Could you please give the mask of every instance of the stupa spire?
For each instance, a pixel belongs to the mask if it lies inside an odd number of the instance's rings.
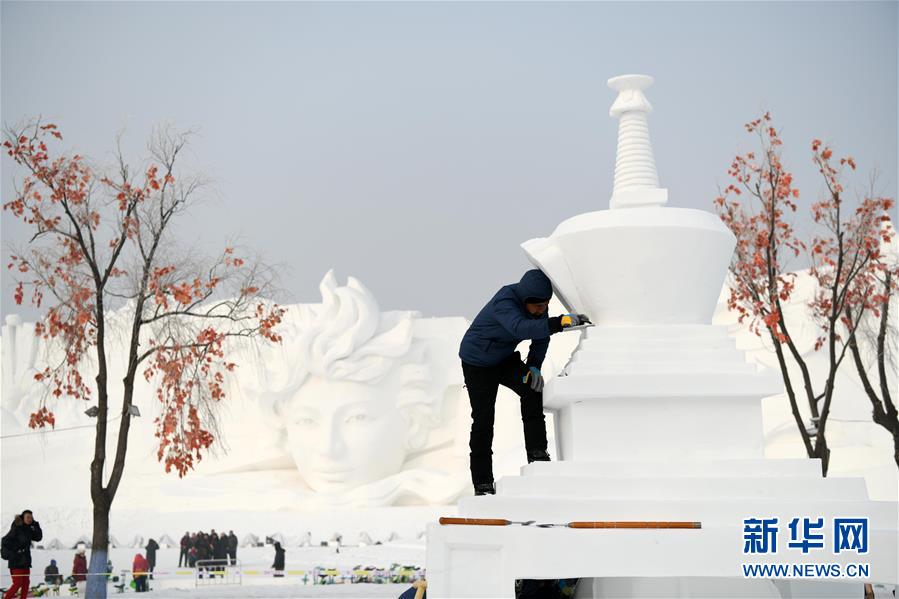
[[[667,189],[660,188],[650,138],[647,117],[652,107],[643,92],[655,81],[651,76],[634,74],[614,77],[607,81],[608,86],[620,93],[610,109],[610,116],[619,118],[619,129],[613,192],[610,202],[610,209],[643,206],[664,206],[667,202]]]

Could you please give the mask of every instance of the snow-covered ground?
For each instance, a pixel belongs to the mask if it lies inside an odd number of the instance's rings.
[[[361,547],[344,546],[338,554],[335,547],[319,547],[287,548],[284,578],[275,578],[268,571],[273,562],[274,552],[271,546],[238,549],[237,556],[244,574],[241,581],[223,585],[218,579],[197,582],[192,571],[187,568],[178,568],[179,551],[175,549],[161,549],[157,554],[156,574],[151,582],[152,593],[146,597],[273,597],[397,597],[412,585],[407,583],[395,584],[352,583],[321,585],[312,583],[312,571],[315,566],[332,568],[348,574],[358,566],[389,568],[393,563],[424,568],[425,550],[424,542],[403,541],[394,543]],[[33,550],[32,584],[43,578],[39,575],[54,558],[64,576],[70,573],[75,550]],[[130,566],[137,549],[127,548],[115,548],[110,551],[115,575],[123,569],[130,570]],[[4,567],[2,575],[3,587],[9,584],[8,571]]]

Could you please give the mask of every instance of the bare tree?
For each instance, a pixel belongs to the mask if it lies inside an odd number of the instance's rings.
[[[882,223],[893,201],[886,198],[865,198],[854,215],[846,217],[840,175],[845,166],[856,169],[852,157],[841,158],[837,168],[831,163],[832,151],[818,140],[812,142],[813,161],[818,167],[827,187],[825,197],[811,205],[812,217],[824,234],[815,236],[807,243],[797,238],[785,214],[796,211],[799,194],[781,160],[781,140],[768,112],[746,125],[747,131],[758,134],[761,144],[760,157],[751,152],[733,159],[729,173],[735,180],[714,200],[720,216],[735,235],[737,243],[730,269],[734,282],[728,298],[728,308],[739,313],[739,322],[749,317],[752,331],[761,336],[763,326],[773,344],[791,409],[808,456],[821,459],[822,472],[826,477],[831,449],[827,447],[826,426],[834,395],[837,372],[855,336],[857,320],[845,318],[845,311],[870,309],[872,297],[861,292],[865,282],[881,268],[883,259],[877,243],[871,243],[882,233],[873,223]],[[813,381],[807,361],[791,336],[783,307],[795,289],[795,274],[785,269],[786,258],[807,250],[811,265],[810,272],[817,285],[815,297],[808,306],[821,331],[815,343],[815,352],[825,348],[829,367],[823,381]],[[799,406],[800,394],[808,407],[812,423],[804,423]],[[801,382],[794,381],[788,366],[788,359],[799,368]],[[745,192],[749,198],[744,204],[739,197]]]
[[[50,304],[34,332],[60,348],[60,357],[35,376],[48,390],[29,419],[32,428],[56,425],[50,402],[65,396],[84,401],[97,393],[95,443],[90,469],[90,490],[93,506],[93,530],[88,597],[106,596],[105,568],[109,539],[109,514],[124,473],[136,379],[140,372],[153,386],[162,411],[156,421],[159,460],[183,477],[216,440],[215,408],[225,397],[225,376],[237,366],[226,356],[226,340],[240,337],[280,342],[276,329],[284,310],[266,299],[274,289],[275,271],[260,262],[239,257],[233,247],[226,247],[216,259],[205,259],[178,249],[172,226],[199,199],[204,180],[176,170],[190,134],[160,129],[149,144],[152,157],[145,168],[133,169],[118,148],[115,174],[97,175],[80,155],[51,157],[47,143],[62,137],[55,125],[35,121],[22,127],[5,129],[6,152],[28,172],[14,198],[3,206],[35,231],[27,246],[13,254],[9,267],[19,274],[14,300],[20,304],[29,288],[33,305],[41,307],[47,295]],[[110,311],[118,304],[125,313],[125,374],[120,386],[108,378],[116,334],[109,322]],[[115,451],[108,479],[104,480],[109,412],[119,411]]]
[[[896,305],[899,295],[896,288],[899,281],[899,257],[889,245],[896,235],[891,221],[883,221],[882,252],[887,258],[879,261],[880,267],[859,283],[857,293],[869,295],[871,299],[869,304],[858,304],[846,306],[845,319],[851,323],[858,323],[855,335],[849,338],[849,348],[860,380],[872,407],[872,420],[891,434],[893,441],[893,455],[895,463],[899,468],[899,417],[891,389],[896,390],[898,361],[897,346]]]

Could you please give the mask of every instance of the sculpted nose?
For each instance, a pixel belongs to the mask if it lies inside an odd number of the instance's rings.
[[[345,450],[345,446],[338,419],[334,418],[323,433],[324,437],[320,446],[320,452],[323,456],[332,458],[342,456]]]

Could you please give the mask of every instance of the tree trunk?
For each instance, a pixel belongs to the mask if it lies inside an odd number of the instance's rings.
[[[822,474],[823,478],[827,476],[829,465],[829,459],[831,452],[827,444],[826,439],[822,436],[820,440],[815,443],[815,457],[820,458],[821,462]]]
[[[885,365],[887,356],[885,348],[887,329],[887,320],[889,313],[889,285],[884,289],[887,293],[887,300],[881,305],[881,319],[876,348],[878,359],[878,373],[882,397],[879,397],[867,373],[855,335],[849,337],[849,348],[853,358],[859,378],[872,407],[872,414],[873,422],[887,430],[892,435],[894,446],[894,460],[899,468],[899,418],[889,390]],[[847,318],[851,319],[853,315],[847,307],[846,312]],[[891,280],[887,274],[887,283]]]
[[[899,467],[899,430],[893,431],[894,451],[894,459],[896,463],[897,467]]]
[[[108,558],[110,502],[104,499],[94,501],[93,518],[93,531],[91,551],[91,557],[88,569],[86,595],[87,599],[105,599],[107,595],[107,588],[106,565]]]

